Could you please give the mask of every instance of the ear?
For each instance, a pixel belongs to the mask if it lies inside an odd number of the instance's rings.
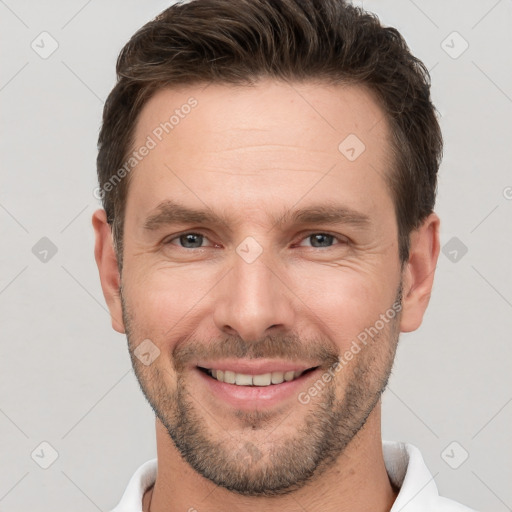
[[[402,301],[403,311],[400,326],[401,332],[408,332],[416,330],[421,324],[430,299],[434,276],[440,249],[439,234],[440,220],[436,214],[432,213],[425,220],[420,227],[412,232],[410,236],[410,245],[409,258],[405,265],[403,272],[403,292]]]
[[[110,312],[113,330],[114,329],[120,333],[125,333],[124,324],[122,318],[122,311],[120,293],[120,277],[117,259],[114,248],[113,240],[110,226],[107,222],[106,213],[104,209],[99,209],[92,215],[92,222],[95,233],[95,259],[98,267],[102,289],[108,307]]]

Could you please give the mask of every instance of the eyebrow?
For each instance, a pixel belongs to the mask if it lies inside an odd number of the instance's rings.
[[[289,224],[320,224],[324,223],[352,225],[356,227],[368,227],[371,223],[370,217],[363,213],[337,204],[327,203],[328,204],[315,205],[295,210],[288,210],[279,216],[270,216],[273,227],[282,227]],[[188,207],[171,200],[167,200],[159,204],[154,211],[144,222],[144,229],[150,231],[156,230],[163,226],[177,224],[206,223],[212,225],[229,225],[229,220],[227,216],[216,213],[209,208],[199,209]]]

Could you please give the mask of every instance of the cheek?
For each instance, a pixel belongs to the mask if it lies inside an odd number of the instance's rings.
[[[167,343],[171,340],[190,334],[190,318],[195,315],[208,300],[208,296],[214,284],[219,278],[215,279],[216,273],[212,273],[211,269],[171,268],[167,267],[153,268],[144,267],[144,271],[133,272],[127,282],[123,284],[123,293],[138,334],[150,338],[154,338],[161,344]]]
[[[303,313],[321,331],[328,337],[336,342],[339,349],[344,349],[351,344],[354,339],[369,326],[373,326],[378,319],[391,307],[396,295],[395,284],[388,271],[386,280],[379,278],[385,272],[364,272],[360,269],[340,268],[329,268],[299,275],[294,279],[297,296],[302,299]]]

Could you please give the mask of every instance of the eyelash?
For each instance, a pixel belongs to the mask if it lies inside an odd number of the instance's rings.
[[[333,237],[336,240],[342,245],[347,245],[349,242],[349,240],[341,235],[336,235],[332,233],[321,231],[313,231],[307,233],[300,238],[299,243],[309,238],[314,235],[325,235]],[[175,245],[171,243],[175,240],[178,240],[182,237],[190,234],[202,236],[203,238],[208,240],[208,237],[202,233],[194,231],[188,231],[175,236],[172,238],[168,239],[163,242],[163,245]],[[323,247],[305,246],[314,249],[330,249],[336,246],[334,245],[331,246]],[[195,249],[204,249],[208,247],[188,248],[177,245],[179,248],[189,251]]]

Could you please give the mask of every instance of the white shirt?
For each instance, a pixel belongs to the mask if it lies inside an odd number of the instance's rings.
[[[400,490],[390,512],[476,512],[467,507],[448,499],[440,497],[433,477],[426,466],[419,449],[412,445],[404,443],[383,441],[383,452],[386,469],[391,480]],[[142,501],[145,491],[155,483],[157,474],[157,459],[155,458],[141,465],[132,477],[119,503],[111,512],[142,512]]]

